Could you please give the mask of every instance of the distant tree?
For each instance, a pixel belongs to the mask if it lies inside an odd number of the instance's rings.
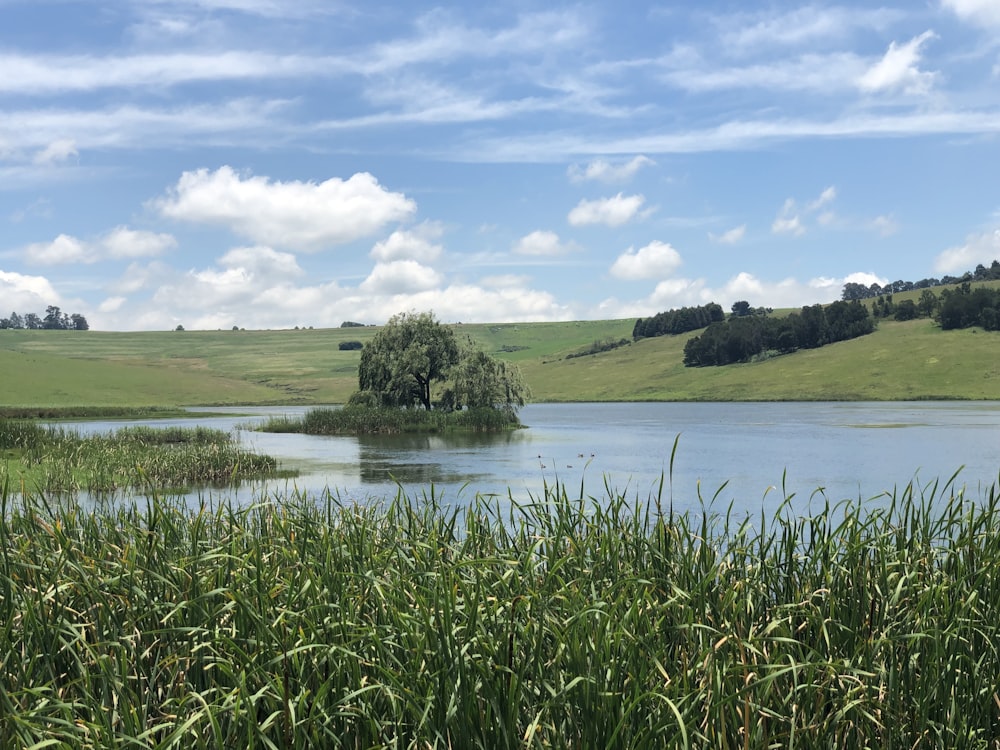
[[[43,328],[43,321],[36,313],[27,313],[23,319],[23,328],[31,330],[38,330]]]
[[[20,329],[24,328],[24,322],[22,317],[16,312],[12,312],[9,318],[8,317],[9,328],[16,329]]]
[[[929,289],[925,288],[921,292],[917,305],[919,315],[925,317],[932,317],[938,308],[938,300],[934,292]]]
[[[432,387],[435,382],[444,380],[452,366],[458,362],[459,350],[453,331],[437,321],[431,312],[418,313],[401,313],[393,316],[363,349],[359,366],[359,390],[372,392],[382,405],[404,407],[421,405],[429,411],[432,407]]]
[[[867,299],[870,295],[869,287],[859,283],[853,282],[849,282],[844,285],[842,292],[842,300],[849,301]]]
[[[896,307],[894,314],[895,321],[903,321],[912,320],[919,317],[919,310],[917,304],[912,300],[908,299],[900,302]]]
[[[79,331],[87,331],[90,327],[88,321],[82,314],[75,313],[70,316],[71,324],[71,329]]]
[[[359,327],[365,327],[365,324],[351,321],[345,321],[341,324],[340,328]]]
[[[733,316],[738,317],[744,317],[753,314],[753,310],[749,302],[745,300],[741,300],[733,303],[731,308]]]
[[[184,331],[185,329],[183,325],[179,324],[178,324],[174,330],[177,331]]]
[[[344,341],[339,343],[338,349],[342,351],[357,350],[361,350],[363,347],[363,343],[360,341],[353,340],[349,341]]]
[[[46,309],[46,314],[42,322],[42,328],[49,330],[64,330],[67,328],[66,319],[58,306],[48,306]]]

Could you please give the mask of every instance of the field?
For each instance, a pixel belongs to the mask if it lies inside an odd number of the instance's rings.
[[[536,401],[707,400],[857,400],[1000,399],[1000,333],[978,330],[942,331],[927,319],[905,322],[881,321],[875,334],[813,350],[805,350],[757,363],[716,368],[684,368],[681,357],[687,336],[647,339],[595,355],[565,359],[603,340],[631,339],[633,319],[616,321],[459,325],[456,333],[470,336],[497,356],[519,363]],[[0,331],[0,379],[4,384],[0,406],[165,406],[288,403],[312,404],[343,403],[357,386],[358,351],[339,351],[342,341],[370,339],[376,327],[319,330],[138,332]]]

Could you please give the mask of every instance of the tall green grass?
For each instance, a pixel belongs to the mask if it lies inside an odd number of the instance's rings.
[[[499,409],[487,408],[474,408],[457,411],[391,408],[350,405],[341,408],[316,408],[308,410],[300,419],[285,416],[269,418],[259,429],[265,432],[284,433],[291,432],[318,435],[342,435],[420,433],[437,433],[453,431],[476,432],[491,432],[520,428],[521,424],[516,416]]]
[[[168,428],[126,427],[110,433],[86,436],[62,427],[45,427],[26,421],[0,419],[0,449],[8,460],[0,464],[0,480],[16,477],[28,486],[50,492],[108,492],[130,487],[162,489],[212,485],[219,486],[278,474],[276,459],[241,448],[230,433],[214,429],[177,427]]]
[[[871,508],[860,502],[825,507],[799,518],[787,504],[771,518],[749,519],[709,513],[663,514],[661,498],[631,499],[608,488],[601,497],[570,497],[563,486],[546,487],[543,496],[521,506],[506,498],[479,497],[466,508],[445,508],[433,493],[368,505],[348,504],[335,497],[270,497],[246,507],[207,501],[194,510],[163,498],[90,508],[50,504],[42,494],[0,493],[0,747],[271,748],[762,747],[992,748],[1000,735],[1000,506],[996,486],[975,499],[949,483],[905,490]]]

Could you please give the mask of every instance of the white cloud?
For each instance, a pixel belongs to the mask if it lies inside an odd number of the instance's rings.
[[[407,219],[416,211],[416,204],[401,193],[388,192],[370,173],[356,173],[346,181],[334,177],[321,183],[293,181],[288,182],[272,181],[266,177],[237,174],[230,166],[224,166],[213,172],[203,169],[184,173],[168,195],[152,203],[164,217],[200,224],[221,226],[261,244],[312,252],[358,239],[376,232],[388,223]]]
[[[39,315],[47,305],[60,304],[60,296],[46,277],[24,275],[19,273],[0,270],[0,298],[5,306],[11,308],[0,311],[0,316],[6,317],[12,312],[17,312],[22,315],[33,312]]]
[[[443,227],[435,222],[426,222],[410,230],[396,230],[385,240],[376,243],[370,254],[375,260],[385,262],[397,260],[413,260],[425,263],[432,262],[441,256],[443,247],[433,241],[441,237],[443,233]]]
[[[252,277],[274,283],[302,276],[304,272],[299,266],[294,255],[289,253],[276,251],[266,246],[232,248],[219,259],[219,264],[229,269],[238,269]]]
[[[258,52],[227,51],[214,54],[179,53],[175,54],[122,56],[29,56],[13,54],[0,55],[0,66],[9,73],[0,80],[0,91],[33,96],[74,91],[86,92],[113,87],[164,87],[199,81],[227,81],[256,78],[295,77],[343,71],[348,62],[330,58],[293,55],[281,56]]]
[[[146,288],[151,288],[176,274],[169,266],[160,262],[154,262],[146,265],[142,265],[138,263],[132,263],[126,268],[121,277],[108,285],[110,290],[119,295],[125,295],[132,294]]]
[[[685,65],[672,68],[662,74],[662,79],[673,86],[686,91],[701,93],[753,88],[776,91],[811,92],[827,96],[851,88],[852,82],[864,74],[867,66],[863,59],[852,53],[817,54],[809,53],[798,57],[732,67],[708,66],[700,61],[694,66]]]
[[[113,313],[118,311],[127,302],[127,298],[120,296],[113,296],[105,299],[98,305],[98,311],[102,313]]]
[[[789,234],[795,236],[799,236],[805,233],[806,229],[802,224],[800,217],[797,212],[796,203],[792,198],[788,198],[783,205],[781,210],[772,224],[772,232],[776,234]]]
[[[176,240],[172,235],[131,229],[125,226],[119,226],[92,241],[84,241],[69,235],[61,234],[53,241],[46,243],[34,243],[24,249],[24,257],[30,262],[43,265],[54,265],[74,263],[90,264],[109,259],[125,259],[156,256],[176,246]]]
[[[108,257],[116,259],[122,259],[157,256],[176,246],[176,240],[172,235],[131,229],[125,226],[119,226],[104,235],[97,243],[100,250]]]
[[[989,232],[969,235],[963,245],[948,248],[936,257],[934,267],[938,273],[949,274],[970,271],[978,264],[990,265],[993,260],[1000,259],[1000,228]]]
[[[772,233],[777,234],[786,234],[794,236],[800,236],[806,233],[805,219],[831,204],[836,199],[837,193],[835,186],[829,186],[823,190],[817,198],[809,202],[801,212],[796,201],[792,198],[787,198],[772,225]],[[819,225],[828,227],[837,222],[837,215],[831,210],[820,211],[816,221]]]
[[[585,166],[571,165],[568,169],[568,175],[571,181],[578,182],[593,180],[609,183],[618,183],[630,181],[642,167],[655,165],[654,161],[642,155],[638,155],[625,162],[614,163],[601,159],[594,160]]]
[[[709,287],[704,279],[673,278],[660,281],[649,296],[635,301],[623,302],[616,299],[604,299],[592,312],[595,317],[604,319],[613,318],[644,317],[666,310],[715,302],[728,309],[735,300],[745,299],[755,306],[766,306],[776,308],[797,308],[818,303],[828,303],[840,298],[844,283],[856,279],[867,286],[874,281],[884,285],[886,281],[871,274],[853,274],[843,279],[819,277],[804,282],[790,277],[776,281],[764,279],[747,272],[739,272],[717,287]]]
[[[558,235],[553,231],[536,230],[521,238],[515,243],[512,249],[514,253],[522,255],[541,256],[552,256],[564,254],[573,250],[574,246],[570,243],[561,242]]]
[[[898,223],[892,215],[880,215],[871,220],[868,224],[871,229],[884,237],[890,236],[894,234],[898,231],[899,227]]]
[[[571,225],[577,226],[593,224],[603,224],[613,227],[622,225],[636,217],[645,201],[645,197],[639,194],[626,196],[620,193],[610,198],[591,200],[581,200],[578,205],[569,212],[568,220]]]
[[[942,0],[942,6],[951,10],[962,19],[988,27],[1000,26],[1000,4],[995,0]]]
[[[763,48],[769,50],[776,44],[794,46],[828,42],[845,36],[855,29],[882,29],[904,14],[900,11],[881,8],[877,9],[852,8],[836,6],[828,7],[808,5],[784,13],[744,14],[727,14],[716,21],[726,29],[721,38],[728,49],[745,50],[749,48]]]
[[[85,263],[96,262],[95,258],[85,244],[76,238],[65,234],[60,234],[50,243],[34,243],[28,246],[24,250],[25,259],[29,262],[42,265],[54,265],[68,263]]]
[[[857,81],[859,87],[863,91],[870,93],[900,90],[908,94],[925,94],[930,90],[936,77],[936,73],[920,71],[921,48],[926,41],[937,38],[933,31],[927,31],[902,45],[892,42],[884,56],[867,70]]]
[[[439,286],[443,280],[442,276],[436,271],[413,260],[396,260],[385,263],[377,263],[367,278],[360,284],[359,289],[367,293],[378,295],[388,295],[407,294],[429,290]]]
[[[810,203],[807,209],[809,211],[815,211],[824,206],[832,202],[836,198],[837,192],[835,186],[830,186],[823,190],[819,197],[817,199]]]
[[[638,280],[654,278],[662,278],[668,276],[680,266],[683,262],[679,253],[669,244],[658,241],[654,241],[636,251],[630,248],[616,259],[610,269],[611,275],[621,279],[630,280]]]
[[[746,225],[744,224],[728,230],[719,235],[710,232],[709,237],[712,241],[722,244],[729,244],[731,245],[739,243],[745,235],[746,229]]]
[[[43,149],[36,154],[33,160],[35,164],[44,166],[62,163],[78,156],[78,152],[76,146],[75,141],[71,139],[59,139],[50,143]]]
[[[842,281],[838,285],[838,292],[842,291],[843,285],[849,283],[857,283],[869,287],[873,284],[877,284],[884,287],[890,280],[870,272],[854,272],[844,277]]]
[[[503,290],[513,288],[522,288],[526,287],[530,280],[530,276],[519,274],[500,274],[481,278],[478,283],[486,288]]]

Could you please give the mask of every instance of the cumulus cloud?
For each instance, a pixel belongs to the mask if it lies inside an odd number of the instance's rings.
[[[991,232],[972,234],[967,237],[964,244],[949,248],[939,254],[935,260],[934,267],[938,273],[951,274],[970,270],[979,264],[989,265],[994,259],[1000,259],[1000,229],[996,229]]]
[[[17,311],[23,314],[29,312],[39,312],[49,305],[59,304],[60,298],[49,280],[41,276],[34,276],[0,270],[0,298],[8,309],[3,310],[0,314],[6,316],[12,311]]]
[[[125,226],[120,226],[91,241],[85,241],[62,233],[51,242],[30,244],[23,251],[25,259],[30,262],[42,265],[57,265],[75,263],[90,264],[109,259],[117,260],[157,256],[176,246],[176,240],[172,235],[131,229]]]
[[[442,283],[443,278],[437,271],[414,260],[396,260],[385,263],[377,263],[369,275],[359,286],[360,290],[374,295],[392,295],[419,292],[435,288]]]
[[[730,229],[718,235],[710,231],[709,236],[710,240],[722,244],[736,244],[740,242],[745,235],[746,229],[746,225],[744,224]]]
[[[228,165],[213,172],[205,169],[184,173],[167,195],[153,202],[153,206],[165,217],[203,225],[220,226],[263,245],[313,252],[371,235],[389,223],[407,219],[416,211],[416,204],[401,193],[387,191],[370,173],[357,173],[346,180],[332,178],[320,183],[293,181],[272,181],[266,177],[239,174]]]
[[[658,241],[654,241],[636,251],[630,248],[616,259],[610,269],[611,275],[624,280],[639,280],[653,278],[662,278],[669,275],[683,263],[680,254],[669,244]]]
[[[219,259],[219,264],[228,269],[238,269],[249,276],[272,282],[292,279],[303,275],[303,271],[299,266],[294,255],[284,252],[280,252],[266,246],[232,248]]]
[[[867,70],[858,80],[858,85],[861,90],[868,93],[875,93],[883,91],[902,91],[908,94],[926,94],[933,85],[936,74],[920,70],[921,49],[926,42],[937,37],[932,31],[927,31],[902,45],[892,42],[884,56]]]
[[[563,243],[555,232],[540,230],[536,230],[519,239],[512,248],[514,253],[522,255],[539,256],[555,256],[570,252],[573,248],[572,243]]]
[[[376,243],[370,254],[376,261],[387,262],[398,260],[413,260],[425,263],[432,262],[442,255],[442,245],[433,242],[442,236],[443,228],[438,222],[426,222],[410,230],[396,230],[385,240]]]
[[[107,233],[96,243],[99,250],[105,253],[107,257],[114,259],[124,259],[157,256],[176,246],[176,239],[170,234],[131,229],[126,226],[119,226]]]
[[[603,224],[613,227],[623,225],[637,216],[646,199],[640,194],[626,196],[620,193],[609,198],[590,200],[583,199],[568,213],[568,220],[571,225],[577,226],[593,224]]]
[[[962,19],[987,27],[1000,27],[1000,4],[993,0],[942,0],[943,7],[949,9]]]
[[[571,182],[580,182],[593,180],[608,183],[620,183],[630,181],[642,167],[655,165],[654,161],[643,155],[638,155],[625,162],[614,163],[601,159],[595,160],[584,166],[572,165],[568,168],[567,173]]]

